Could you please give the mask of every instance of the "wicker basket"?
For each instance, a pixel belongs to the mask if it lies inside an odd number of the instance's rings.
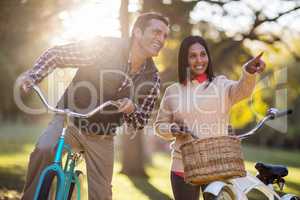
[[[184,169],[184,173],[185,181],[194,184],[200,185],[209,183],[213,181],[245,176],[246,174],[241,148],[240,140],[238,138],[230,136],[220,136],[218,137],[213,137],[202,139],[196,139],[191,141],[184,144],[180,147],[182,154]]]

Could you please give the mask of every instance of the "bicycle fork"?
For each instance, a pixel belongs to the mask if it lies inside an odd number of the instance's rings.
[[[53,163],[44,169],[41,174],[36,190],[34,197],[34,200],[40,200],[42,195],[48,196],[44,193],[49,191],[43,191],[43,187],[49,187],[52,181],[55,176],[57,177],[56,194],[56,200],[66,200],[68,199],[70,187],[72,182],[74,182],[77,189],[77,200],[81,199],[80,198],[80,185],[79,180],[77,176],[74,172],[75,164],[79,157],[73,154],[69,145],[65,144],[64,137],[65,131],[66,133],[66,128],[63,128],[62,134],[58,140],[56,154]],[[64,169],[62,169],[62,157],[64,148],[68,153],[67,158]],[[46,182],[47,178],[50,178],[49,182]]]

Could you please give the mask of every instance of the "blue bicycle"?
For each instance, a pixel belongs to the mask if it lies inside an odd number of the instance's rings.
[[[64,116],[64,126],[61,134],[57,142],[56,150],[54,159],[52,164],[46,167],[42,172],[40,176],[36,191],[34,196],[34,200],[44,200],[48,198],[51,185],[55,176],[57,181],[56,185],[55,198],[57,200],[70,200],[72,196],[75,186],[77,189],[77,200],[80,200],[81,193],[79,177],[81,173],[79,170],[74,170],[77,162],[81,156],[81,154],[73,151],[69,145],[65,144],[65,140],[64,136],[66,132],[69,122],[70,117],[83,118],[88,118],[92,116],[96,113],[100,111],[105,107],[111,105],[119,109],[119,105],[117,101],[108,101],[98,106],[98,107],[86,114],[82,114],[71,111],[67,109],[60,109],[53,107],[49,105],[43,94],[38,86],[34,85],[33,88],[40,98],[47,109],[54,113],[59,114]],[[64,150],[67,152],[66,160],[63,165],[62,159]]]

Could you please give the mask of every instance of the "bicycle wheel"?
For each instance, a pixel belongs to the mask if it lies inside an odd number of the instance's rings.
[[[205,193],[204,196],[204,200],[235,200],[235,196],[231,189],[227,187],[225,187],[219,192],[220,193],[216,196],[210,193]]]
[[[290,199],[292,200],[300,200],[300,197],[295,196]]]
[[[74,190],[76,185],[74,180],[73,180],[70,186],[69,194],[68,195],[68,199],[66,200],[71,200],[74,195],[73,196]],[[83,175],[83,174],[80,170],[76,170],[75,172],[75,176],[80,180]],[[78,200],[78,197],[77,198]]]

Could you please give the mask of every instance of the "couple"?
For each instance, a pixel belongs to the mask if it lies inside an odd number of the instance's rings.
[[[108,100],[119,100],[120,106],[119,110],[108,114],[100,113],[88,119],[88,127],[81,127],[81,120],[73,119],[74,126],[68,128],[65,138],[66,142],[74,148],[84,152],[87,167],[88,187],[89,200],[107,200],[112,199],[111,183],[113,170],[113,140],[116,128],[124,123],[136,129],[142,129],[147,124],[159,95],[160,85],[160,79],[152,57],[157,56],[164,44],[169,32],[169,22],[167,18],[157,13],[144,13],[137,18],[132,30],[132,38],[128,41],[115,38],[96,38],[92,41],[85,41],[54,47],[49,49],[39,57],[33,68],[29,70],[19,79],[22,90],[28,92],[33,84],[38,83],[56,68],[71,67],[76,67],[78,70],[72,82],[59,102],[57,106],[61,108],[69,108],[76,111],[86,108],[90,109],[90,102],[96,99],[97,105]],[[178,133],[178,129],[184,129],[180,122],[191,117],[184,115],[184,110],[174,111],[176,103],[167,96],[179,91],[176,89],[184,90],[186,86],[194,85],[204,87],[200,90],[194,92],[205,92],[211,90],[212,85],[216,85],[222,89],[226,88],[228,98],[226,100],[229,106],[244,97],[250,94],[255,82],[255,73],[263,71],[264,65],[259,56],[249,61],[243,68],[243,78],[238,82],[230,81],[222,77],[214,77],[208,50],[204,40],[195,36],[185,38],[181,46],[179,58],[179,78],[180,84],[168,88],[163,100],[156,124],[156,131],[165,138],[176,138],[175,146],[186,138]],[[26,180],[22,200],[32,200],[40,173],[46,166],[50,164],[53,158],[52,148],[58,138],[63,126],[63,118],[56,114],[53,119],[39,139],[30,157]],[[180,157],[174,153],[172,168],[172,186],[175,198],[179,199],[181,195],[190,195],[197,196],[199,192],[192,186],[183,183],[182,168]],[[211,121],[221,118],[226,118],[229,114],[218,112],[210,119],[202,117],[198,119]],[[95,88],[96,94],[91,93],[90,87]],[[180,92],[177,101],[184,97]],[[84,87],[82,83],[88,84],[89,87]],[[99,75],[105,70],[105,76]],[[188,71],[192,73],[187,79]],[[169,131],[164,131],[165,125]]]

